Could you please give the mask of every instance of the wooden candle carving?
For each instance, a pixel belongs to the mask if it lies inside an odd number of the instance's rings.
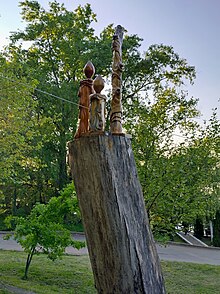
[[[89,98],[90,94],[94,93],[92,76],[94,75],[95,71],[93,64],[89,61],[85,66],[83,71],[86,77],[86,79],[82,80],[80,83],[80,88],[78,94],[79,98],[79,124],[78,129],[75,135],[75,139],[79,138],[82,134],[85,134],[89,132]]]
[[[106,100],[106,96],[101,94],[101,92],[104,87],[104,81],[100,75],[98,75],[95,79],[93,83],[93,87],[95,91],[95,93],[90,95],[90,125],[89,130],[92,132],[103,132],[105,127],[105,110]]]
[[[122,123],[121,125],[122,113],[121,97],[122,95],[122,72],[123,68],[122,59],[122,50],[123,34],[124,30],[122,26],[118,25],[116,28],[115,33],[113,37],[112,48],[113,53],[112,74],[112,99],[111,103],[110,122],[110,129],[111,133],[122,133]]]

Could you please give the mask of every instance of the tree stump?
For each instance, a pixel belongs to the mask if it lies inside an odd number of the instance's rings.
[[[164,284],[160,264],[151,232],[145,207],[141,188],[138,177],[130,140],[126,135],[112,135],[105,133],[81,137],[69,143],[69,162],[77,193],[86,235],[87,244],[93,272],[94,276],[95,284],[98,293],[113,294],[154,293],[156,294],[165,293]]]

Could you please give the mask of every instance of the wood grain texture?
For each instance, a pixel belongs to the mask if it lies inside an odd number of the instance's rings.
[[[113,36],[112,45],[113,58],[112,63],[112,98],[111,102],[110,123],[110,129],[111,133],[120,134],[122,133],[122,121],[121,123],[122,115],[122,76],[123,67],[122,58],[122,46],[124,29],[122,26],[118,25],[115,30],[115,32]]]
[[[96,286],[98,293],[113,294],[154,293],[156,294],[165,293],[165,290],[159,261],[154,242],[149,226],[147,215],[145,210],[141,187],[139,182],[130,140],[124,136],[120,136],[105,134],[104,135],[84,136],[74,141],[69,143],[69,161],[76,188],[85,229],[86,238]]]
[[[86,77],[86,79],[80,81],[80,86],[78,94],[79,100],[79,123],[78,128],[74,137],[79,138],[80,136],[89,132],[89,112],[90,100],[89,96],[93,93],[94,93],[93,84],[93,80],[91,79],[95,72],[95,69],[93,65],[90,61],[88,61],[83,70]]]

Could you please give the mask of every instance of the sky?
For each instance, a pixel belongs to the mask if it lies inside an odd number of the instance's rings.
[[[98,34],[108,25],[112,23],[116,26],[120,24],[125,27],[129,34],[136,34],[143,39],[142,45],[140,51],[145,52],[151,44],[163,44],[173,46],[175,51],[183,58],[187,59],[188,63],[196,68],[197,77],[193,86],[188,86],[189,96],[193,96],[199,99],[198,107],[202,114],[201,120],[209,120],[213,108],[218,107],[218,118],[220,118],[220,13],[220,0],[107,0],[57,0],[57,2],[63,3],[68,10],[74,10],[79,4],[83,6],[87,3],[90,3],[93,11],[97,16],[97,22],[92,24],[97,34]],[[19,29],[23,29],[25,25],[22,21],[20,14],[19,1],[15,0],[0,0],[0,49],[7,44],[10,32]],[[44,8],[48,7],[48,0],[40,0],[38,1]]]

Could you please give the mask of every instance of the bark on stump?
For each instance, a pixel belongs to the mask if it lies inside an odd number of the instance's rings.
[[[95,281],[95,285],[98,293],[113,294],[154,293],[157,294],[165,293],[164,284],[159,261],[154,242],[149,226],[148,219],[145,208],[140,184],[138,179],[137,172],[131,145],[130,139],[124,136],[102,134],[104,135],[96,135],[84,136],[74,141],[69,143],[69,161],[75,184],[84,225],[88,249],[93,271]]]

